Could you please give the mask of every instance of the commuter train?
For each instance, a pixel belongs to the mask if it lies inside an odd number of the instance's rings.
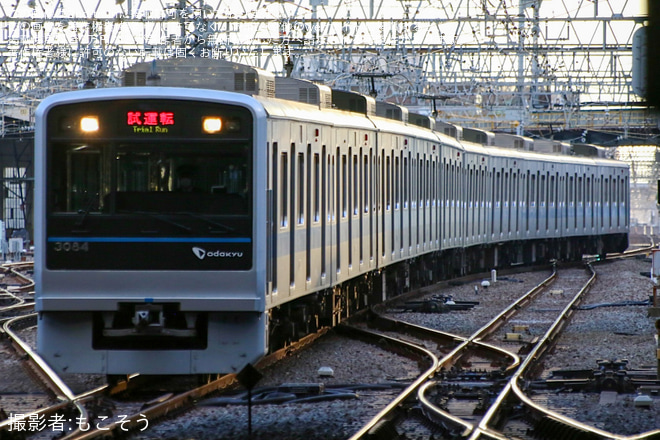
[[[357,310],[410,289],[460,275],[513,265],[577,259],[583,255],[622,251],[627,247],[629,220],[629,169],[625,164],[604,158],[548,153],[571,148],[563,144],[463,129],[366,96],[290,78],[278,78],[264,71],[224,61],[175,59],[135,65],[124,72],[124,87],[66,92],[47,97],[38,108],[36,118],[35,248],[36,306],[38,313],[38,352],[58,371],[121,375],[133,373],[202,375],[235,372],[273,348],[281,347],[317,328],[333,325]]]

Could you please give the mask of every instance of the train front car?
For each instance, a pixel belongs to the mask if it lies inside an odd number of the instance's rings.
[[[217,91],[176,88],[133,87],[61,93],[44,100],[37,112],[35,208],[36,232],[35,271],[39,353],[58,371],[109,374],[201,374],[234,372],[263,355],[267,347],[265,304],[265,252],[254,245],[265,241],[265,221],[265,154],[256,154],[255,145],[265,145],[265,112],[250,96]]]

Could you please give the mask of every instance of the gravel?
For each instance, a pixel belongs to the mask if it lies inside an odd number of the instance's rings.
[[[132,434],[131,439],[147,440],[238,439],[347,439],[381,410],[401,389],[393,388],[379,391],[359,390],[357,398],[313,403],[294,403],[254,405],[252,409],[252,435],[248,435],[248,409],[242,405],[216,406],[197,406],[194,410],[152,426],[148,430]],[[648,306],[619,306],[577,310],[554,350],[546,359],[541,378],[548,377],[553,370],[568,368],[594,368],[598,359],[628,359],[632,369],[656,366],[655,318],[648,317]],[[362,383],[369,384],[385,383],[408,384],[419,373],[416,363],[373,346],[329,333],[317,343],[263,371],[264,376],[256,387],[275,386],[285,383],[321,383],[327,386]],[[548,270],[502,277],[488,288],[482,288],[479,282],[444,288],[438,293],[449,294],[456,300],[479,301],[479,305],[470,310],[442,314],[420,313],[394,313],[397,318],[466,336],[471,334],[504,307],[549,275]],[[534,399],[565,415],[620,435],[629,435],[650,430],[660,425],[660,398],[653,396],[651,408],[635,407],[635,395],[619,394],[614,404],[602,404],[600,393],[588,394],[555,392],[535,394]],[[648,277],[639,273],[650,271],[650,261],[646,259],[630,259],[597,265],[598,280],[582,305],[587,305],[646,300],[653,291]],[[0,364],[0,404],[8,403],[10,393],[42,392],[36,386],[20,387],[27,380],[25,375],[2,352],[4,362]],[[406,439],[429,438],[429,433],[405,432]],[[82,388],[98,379],[70,378]],[[320,367],[331,367],[334,373],[333,377],[319,376]],[[18,411],[18,407],[5,406],[6,411]]]

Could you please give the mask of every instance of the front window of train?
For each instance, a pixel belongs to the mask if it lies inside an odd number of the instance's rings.
[[[48,249],[47,264],[50,269],[151,270],[246,270],[251,267],[252,155],[251,127],[229,136],[191,136],[187,139],[148,135],[105,137],[82,139],[77,134],[70,136],[53,136],[48,145],[47,214]]]

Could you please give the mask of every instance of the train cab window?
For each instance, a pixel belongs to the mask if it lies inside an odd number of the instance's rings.
[[[249,211],[251,168],[245,145],[228,146],[224,148],[191,142],[190,144],[100,143],[55,143],[51,149],[49,167],[49,214],[87,214],[110,215],[135,212],[168,213],[191,212],[204,215],[247,215]],[[179,194],[185,192],[195,193],[184,197]]]

